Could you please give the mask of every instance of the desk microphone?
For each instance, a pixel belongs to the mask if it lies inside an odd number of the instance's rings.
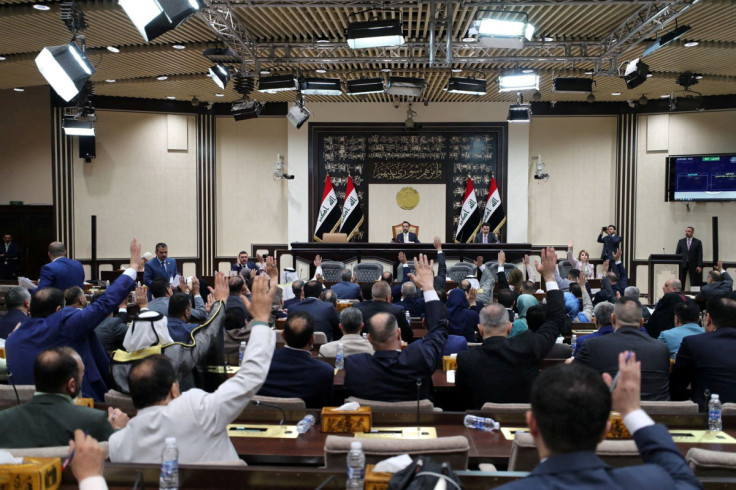
[[[336,478],[333,474],[326,479],[317,487],[316,486],[315,490],[321,490],[326,487],[326,485],[332,481],[336,490],[338,488]]]
[[[417,377],[416,379],[417,393],[417,432],[418,436],[421,430],[420,415],[420,403],[421,391],[422,381],[421,377]]]
[[[17,403],[17,405],[21,405],[21,401],[20,401],[18,392],[13,380],[12,375],[12,371],[8,370],[7,371],[7,379],[10,383],[13,388],[16,397]]]
[[[253,400],[256,406],[262,406],[276,409],[280,411],[282,415],[282,418],[279,424],[281,426],[283,426],[285,422],[286,418],[286,414],[283,408],[279,406],[278,405],[265,403],[259,400]]]

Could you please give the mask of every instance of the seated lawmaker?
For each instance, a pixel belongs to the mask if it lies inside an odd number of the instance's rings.
[[[424,299],[419,297],[416,287],[412,282],[404,282],[401,287],[401,301],[393,303],[404,308],[405,310],[410,312],[411,317],[420,318],[424,316]]]
[[[189,323],[191,316],[191,303],[188,295],[183,293],[176,293],[170,298],[167,319],[168,317],[168,328],[173,341],[178,342],[189,343],[191,339],[191,331],[199,325],[195,323]]]
[[[697,489],[702,488],[664,425],[656,424],[640,407],[640,366],[634,353],[626,363],[626,352],[618,355],[618,370],[621,374],[614,392],[609,394],[610,374],[604,374],[602,379],[595,371],[576,365],[561,365],[543,370],[532,387],[531,410],[526,413],[526,421],[538,451],[541,463],[526,477],[498,488],[504,489],[605,488]],[[620,413],[638,448],[644,464],[630,467],[612,468],[595,454],[598,443],[604,440],[610,427],[608,420],[612,408]]]
[[[337,298],[341,300],[350,300],[361,299],[360,285],[354,282],[353,272],[349,269],[345,268],[341,273],[341,281],[335,284],[331,288],[332,291],[337,294]]]
[[[24,287],[20,286],[16,286],[9,289],[5,295],[5,304],[8,312],[0,318],[0,338],[6,339],[9,335],[19,324],[23,324],[29,320],[31,296],[28,290]]]
[[[324,344],[320,347],[319,354],[325,357],[335,357],[338,344],[343,343],[345,357],[353,354],[362,353],[368,353],[372,354],[374,351],[370,342],[361,336],[361,332],[364,326],[362,314],[357,308],[350,307],[344,309],[340,314],[340,322],[339,327],[343,334],[340,340]]]
[[[79,354],[71,347],[57,347],[41,352],[34,361],[34,378],[36,393],[27,403],[0,411],[0,448],[15,448],[61,446],[67,444],[76,429],[81,429],[97,439],[105,442],[116,429],[124,427],[128,421],[128,416],[119,410],[110,407],[107,411],[74,405],[74,399],[80,394],[85,367]]]
[[[338,325],[339,321],[338,315],[336,309],[331,303],[323,301],[319,299],[323,289],[322,284],[314,279],[305,283],[303,290],[305,299],[297,304],[293,305],[289,308],[289,313],[296,312],[308,312],[313,319],[314,323],[314,330],[325,333],[328,341],[339,338],[340,333]]]
[[[312,357],[310,350],[314,341],[314,321],[309,313],[303,312],[291,312],[287,317],[282,335],[286,342],[286,347],[276,350],[273,356],[266,380],[258,394],[263,396],[286,397],[295,397],[304,400],[308,408],[320,408],[326,404],[330,404],[332,397],[334,370],[330,364]]]
[[[415,284],[424,291],[426,318],[429,330],[422,343],[412,343],[402,351],[401,346],[402,336],[395,316],[387,312],[377,313],[370,318],[370,331],[367,337],[375,350],[374,354],[355,354],[345,359],[345,376],[344,387],[347,396],[354,396],[366,399],[392,402],[399,401],[417,400],[417,389],[420,397],[425,399],[430,397],[431,377],[442,355],[447,337],[445,308],[434,291],[432,262],[428,263],[426,256],[420,255],[415,262],[416,275],[410,275]],[[418,379],[421,386],[417,387]],[[386,284],[380,281],[376,284]]]
[[[679,350],[684,337],[705,333],[705,329],[699,325],[700,315],[700,308],[694,301],[689,299],[685,302],[676,304],[674,309],[675,313],[675,328],[661,332],[658,339],[666,344],[670,352],[670,358],[674,360]]]
[[[402,223],[402,232],[396,236],[395,243],[420,243],[416,234],[410,231],[410,224],[407,220]]]
[[[117,432],[110,438],[109,453],[111,462],[148,463],[159,461],[166,437],[177,437],[180,464],[203,462],[231,462],[240,461],[227,433],[227,425],[233,422],[246,406],[265,380],[275,347],[275,335],[268,326],[273,296],[277,285],[268,290],[268,277],[261,275],[253,279],[252,298],[246,306],[255,321],[243,360],[237,373],[225,382],[212,394],[196,389],[180,392],[175,369],[170,359],[162,355],[156,355],[145,358],[133,366],[129,375],[131,396],[138,413],[125,428]],[[227,282],[219,272],[215,278],[215,297],[221,305],[228,293]]]
[[[365,323],[365,331],[370,335],[373,330],[373,323],[370,321],[373,316],[379,313],[387,313],[393,316],[398,323],[398,327],[401,333],[401,339],[405,342],[411,342],[414,337],[414,332],[409,324],[406,320],[406,311],[400,306],[391,304],[391,288],[386,281],[376,281],[371,288],[371,300],[362,302],[355,305],[363,315],[363,320]]]

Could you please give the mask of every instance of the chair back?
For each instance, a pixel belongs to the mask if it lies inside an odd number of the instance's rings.
[[[403,277],[404,267],[400,265],[398,268],[397,277],[396,276],[396,281],[401,282],[403,281]],[[413,260],[408,260],[406,265],[409,267],[409,273],[416,274],[416,272]]]
[[[476,274],[476,265],[467,263],[461,262],[450,267],[447,274],[451,280],[459,284],[466,276]]]
[[[642,460],[634,440],[607,440],[597,444],[596,453],[604,462],[615,468],[621,467],[638,465],[642,464]],[[534,440],[530,433],[525,432],[523,433],[516,433],[512,447],[508,467],[508,471],[531,471],[539,462],[539,457]]]
[[[35,392],[35,385],[15,385],[15,391],[12,385],[0,385],[0,405],[4,406],[16,404],[19,398],[20,403],[25,403],[31,399]],[[16,399],[16,389],[18,397]]]
[[[380,279],[381,275],[383,272],[383,265],[376,263],[360,263],[353,266],[353,271],[357,277],[359,282],[374,282]]]
[[[508,263],[504,263],[504,270],[507,280],[510,271],[517,268],[516,264]],[[492,262],[490,266],[491,273],[494,278],[494,280],[498,280],[497,274],[498,264],[497,262]],[[485,266],[488,267],[488,265]]]
[[[566,279],[569,272],[572,268],[572,266],[571,262],[567,260],[562,260],[558,265],[558,271],[560,275],[564,280],[565,277]]]
[[[531,405],[528,403],[498,403],[486,402],[481,406],[481,411],[495,413],[525,413],[531,409]]]
[[[337,282],[341,281],[340,274],[345,269],[345,265],[343,262],[333,261],[322,261],[323,280],[330,282]]]
[[[105,404],[117,408],[129,415],[132,416],[137,413],[132,401],[132,397],[130,395],[111,389],[104,396]]]
[[[736,453],[709,450],[698,448],[690,448],[686,455],[686,460],[696,477],[736,477]]]
[[[641,401],[641,407],[648,415],[659,414],[683,415],[692,414],[699,414],[699,408],[698,404],[689,400],[684,401]]]
[[[257,410],[266,409],[270,407],[262,407],[257,404],[259,402],[280,407],[284,410],[306,410],[306,405],[304,399],[293,397],[274,397],[258,395],[255,394],[245,409],[255,409]]]
[[[366,457],[366,464],[375,464],[384,459],[401,454],[407,453],[411,456],[425,455],[440,463],[449,462],[453,470],[466,470],[468,462],[469,443],[466,437],[462,436],[439,437],[432,439],[394,439],[345,437],[333,435],[328,435],[325,441],[325,468],[344,469],[351,442],[360,441]]]
[[[392,226],[393,237],[394,241],[398,235],[403,233],[402,228],[403,222]],[[409,232],[414,233],[418,238],[419,232],[419,226],[412,224],[410,224],[409,228]]]
[[[314,334],[315,344],[326,344],[328,341],[327,337],[325,333],[320,331],[315,331]]]
[[[375,410],[381,410],[393,412],[417,412],[417,401],[411,401],[389,402],[364,399],[351,396],[345,399],[345,402],[356,402],[363,406],[368,406]],[[442,411],[434,406],[433,402],[428,399],[419,400],[419,411],[427,412],[438,411]]]
[[[723,403],[722,408],[722,415],[735,415],[736,413],[736,403]]]

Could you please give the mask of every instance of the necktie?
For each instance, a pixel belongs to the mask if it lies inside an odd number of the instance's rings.
[[[164,261],[163,261],[161,263],[162,267],[167,274],[168,270],[167,272],[166,262]]]
[[[688,239],[687,244],[688,251],[690,250],[691,244],[691,239]]]
[[[484,234],[483,237],[483,243],[486,244],[488,243],[487,234]]]

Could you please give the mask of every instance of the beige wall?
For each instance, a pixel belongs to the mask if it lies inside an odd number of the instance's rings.
[[[142,244],[144,251],[154,252],[155,243],[162,241],[168,243],[171,257],[197,256],[197,224],[196,129],[195,116],[187,116],[187,129],[188,151],[168,151],[167,146],[167,115],[160,114],[105,111],[97,111],[96,136],[96,158],[90,164],[77,157],[76,138],[73,164],[74,180],[75,258],[90,258],[90,215],[97,215],[98,231],[98,258],[118,258],[127,256],[130,237],[136,236]]]
[[[217,157],[216,203],[217,207],[217,256],[236,256],[241,249],[250,252],[251,243],[286,243],[288,214],[287,180],[274,180],[275,165],[278,153],[283,156],[286,164],[290,163],[287,154],[287,129],[288,121],[284,118],[261,118],[236,122],[232,117],[219,117],[217,121],[216,133]],[[300,183],[306,187],[304,180]]]
[[[371,196],[368,213],[370,220],[368,227],[368,242],[388,242],[392,236],[392,226],[406,220],[413,224],[419,226],[419,241],[426,243],[431,243],[434,236],[444,237],[446,210],[446,186],[442,184],[371,184],[368,189]],[[412,187],[419,193],[419,202],[413,210],[404,210],[397,205],[396,195],[404,187]]]
[[[2,168],[2,178],[0,178],[0,204],[6,204],[10,201],[22,201],[26,204],[52,204],[51,147],[51,116],[49,87],[39,87],[20,92],[9,90],[0,90],[0,107],[2,107],[2,120],[0,120],[0,164]]]
[[[587,249],[594,258],[600,257],[601,245],[596,242],[597,234],[602,226],[613,222],[615,214],[615,187],[616,139],[617,117],[534,117],[530,127],[529,160],[529,241],[534,244],[567,244],[571,239],[575,244],[575,250]],[[550,176],[547,181],[533,179],[532,157],[540,154],[545,165],[544,170]]]
[[[704,259],[708,262],[712,257],[712,231],[711,220],[714,215],[719,217],[719,228],[720,258],[727,261],[736,261],[736,250],[733,246],[736,241],[736,204],[732,202],[726,203],[703,203],[691,204],[689,209],[686,203],[664,202],[666,166],[667,155],[715,153],[736,153],[736,111],[664,115],[665,121],[660,120],[656,131],[646,131],[650,116],[641,116],[639,120],[638,170],[637,177],[637,214],[636,259],[646,259],[650,253],[674,253],[677,241],[683,237],[686,226],[695,226],[695,235],[703,241]],[[652,147],[664,147],[667,151],[647,151],[647,137],[659,139]]]

